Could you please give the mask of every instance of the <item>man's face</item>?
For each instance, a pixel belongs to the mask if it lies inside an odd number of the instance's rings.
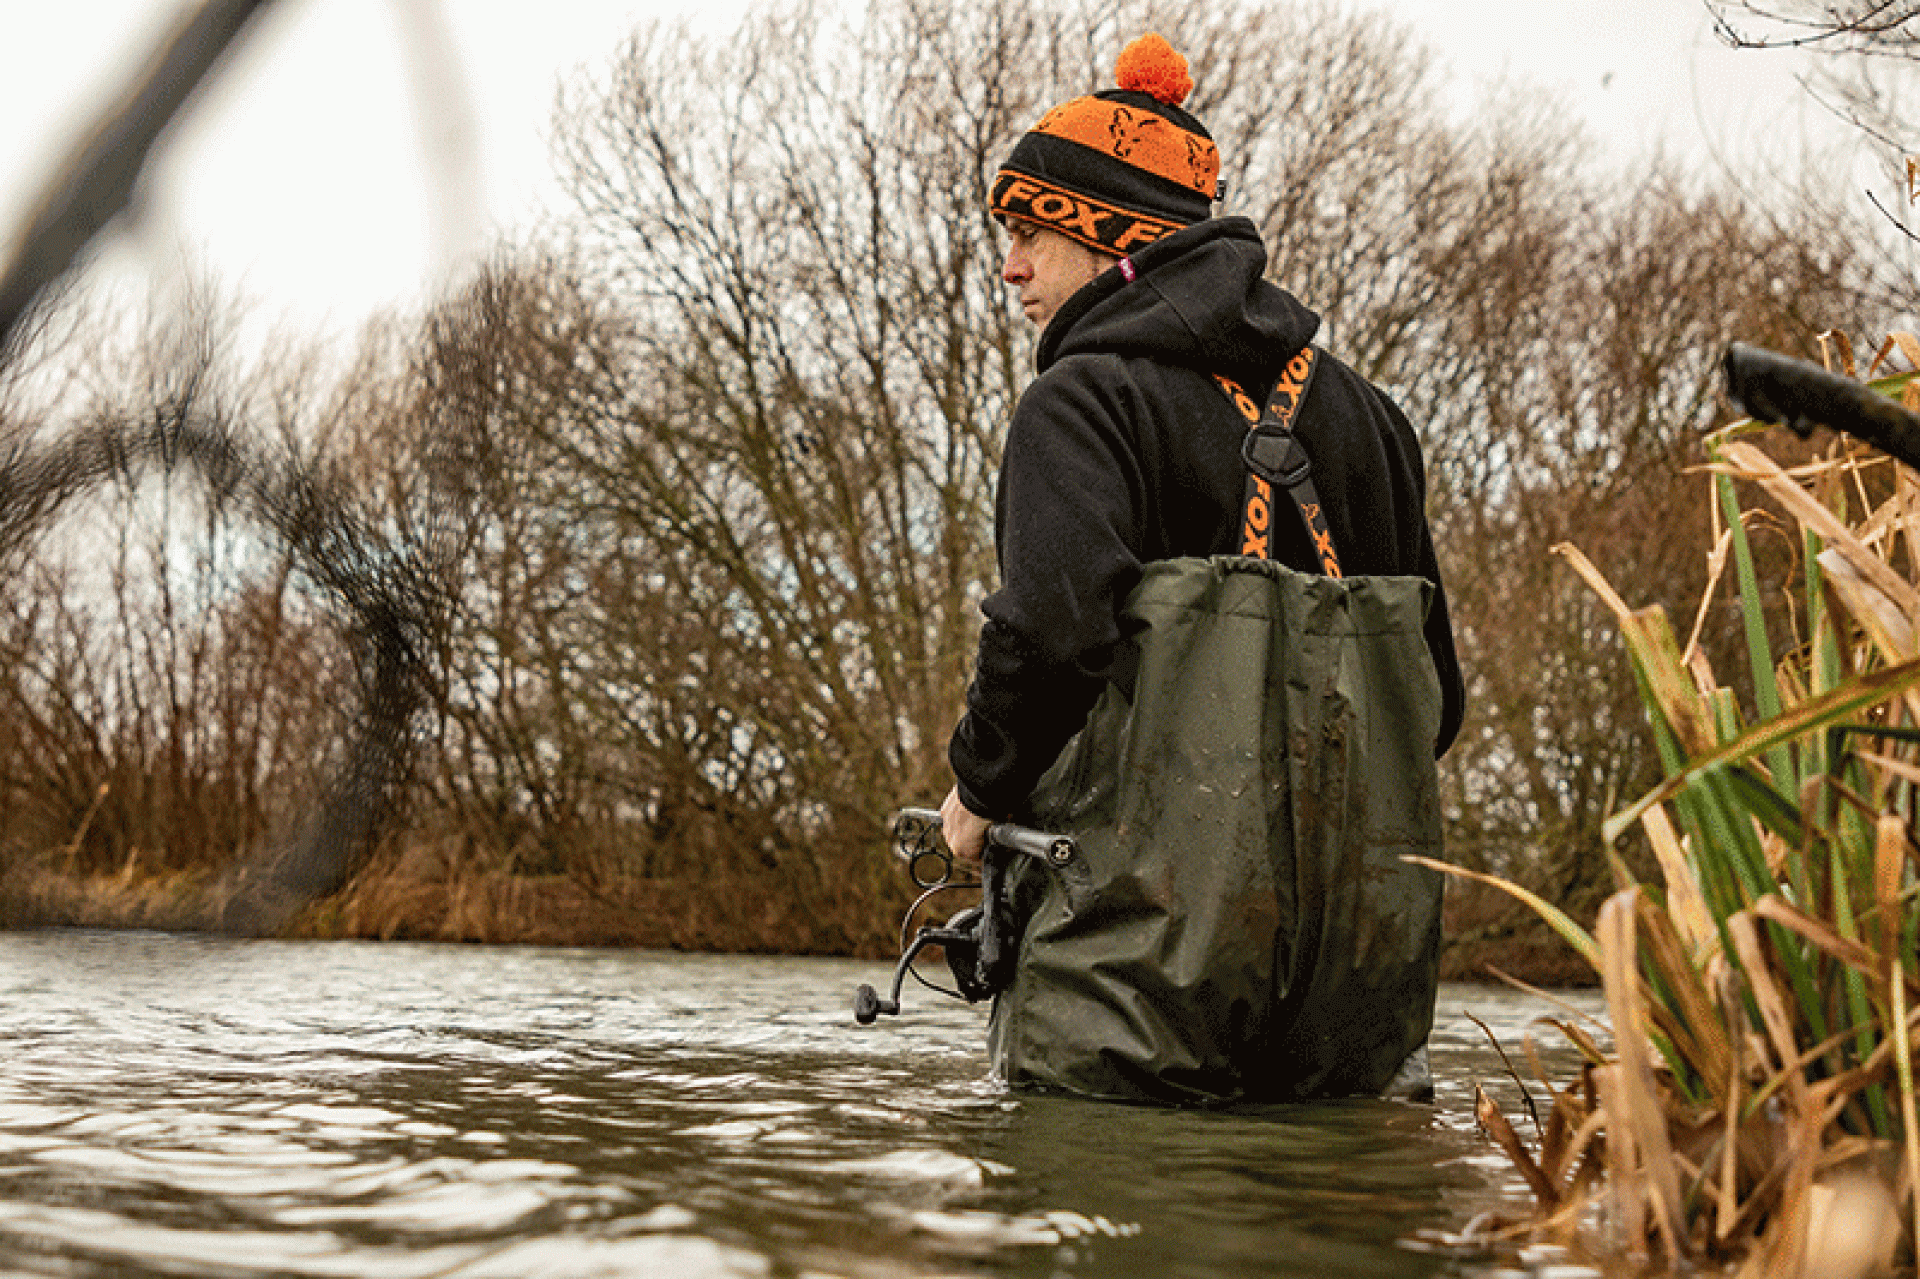
[[[1097,252],[1057,232],[1011,217],[1006,224],[1011,239],[1003,267],[1003,281],[1017,288],[1024,314],[1038,328],[1043,328],[1068,298],[1114,263],[1115,259]]]

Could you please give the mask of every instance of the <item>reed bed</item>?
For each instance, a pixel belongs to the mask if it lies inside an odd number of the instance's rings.
[[[1920,1121],[1916,1117],[1914,1049],[1920,1030],[1915,792],[1920,783],[1920,477],[1844,436],[1808,463],[1784,465],[1759,444],[1764,425],[1739,421],[1706,441],[1716,534],[1708,586],[1684,643],[1661,608],[1633,609],[1574,546],[1556,548],[1616,615],[1667,778],[1606,822],[1608,848],[1639,826],[1659,867],[1659,882],[1640,883],[1615,859],[1616,890],[1589,929],[1518,886],[1443,867],[1505,888],[1537,911],[1599,975],[1614,1032],[1611,1048],[1575,1020],[1547,1019],[1585,1059],[1577,1079],[1557,1085],[1540,1072],[1550,1099],[1531,1145],[1483,1093],[1480,1122],[1518,1168],[1536,1200],[1536,1217],[1522,1227],[1662,1267],[1710,1266],[1763,1276],[1910,1274],[1920,1231]],[[1747,710],[1710,667],[1697,641],[1711,610],[1733,605],[1745,620],[1751,681]],[[1799,553],[1789,582],[1770,587],[1759,581],[1750,534],[1764,526],[1794,539]],[[1792,634],[1776,653],[1765,627],[1769,589],[1786,594]],[[1920,409],[1920,385],[1908,373],[1871,384]],[[1920,368],[1920,341],[1905,333],[1887,341],[1868,376],[1895,350]],[[1852,354],[1836,342],[1828,361],[1852,377]]]

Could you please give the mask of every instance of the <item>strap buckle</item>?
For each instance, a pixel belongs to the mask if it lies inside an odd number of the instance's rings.
[[[1291,489],[1306,480],[1311,472],[1310,459],[1291,431],[1275,422],[1263,422],[1246,433],[1241,448],[1243,460],[1250,471],[1269,484]]]

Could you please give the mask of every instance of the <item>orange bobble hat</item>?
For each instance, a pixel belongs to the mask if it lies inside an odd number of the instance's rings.
[[[1180,106],[1193,86],[1186,62],[1160,35],[1150,33],[1128,44],[1115,65],[1116,89],[1074,99],[1052,109],[1020,140],[995,178],[990,197],[992,213],[1003,222],[1012,217],[1057,231],[1099,251],[1122,257],[1183,227],[1207,219],[1218,196],[1219,153],[1206,129]]]

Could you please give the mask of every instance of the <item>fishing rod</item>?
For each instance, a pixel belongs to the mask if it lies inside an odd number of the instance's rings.
[[[902,923],[902,953],[893,973],[889,998],[882,999],[872,984],[859,985],[852,1004],[856,1022],[869,1026],[881,1015],[899,1015],[902,984],[909,973],[930,989],[973,1004],[1003,991],[1012,980],[1019,947],[1008,880],[1016,857],[1030,858],[1056,877],[1063,888],[1069,913],[1077,912],[1090,890],[1090,872],[1074,838],[1006,822],[989,827],[981,863],[981,903],[953,915],[944,926],[923,925],[909,938],[909,931],[922,906],[936,895],[962,885],[954,881],[954,857],[941,838],[941,815],[936,809],[908,807],[896,813],[893,826],[894,851],[922,893],[908,909]],[[929,946],[941,947],[955,982],[954,990],[929,982],[913,966],[918,955]]]
[[[1861,439],[1909,466],[1920,468],[1920,416],[1857,380],[1834,374],[1813,363],[1736,342],[1729,346],[1723,359],[1728,395],[1755,420],[1784,424],[1802,438],[1809,437],[1816,425],[1824,425]]]

